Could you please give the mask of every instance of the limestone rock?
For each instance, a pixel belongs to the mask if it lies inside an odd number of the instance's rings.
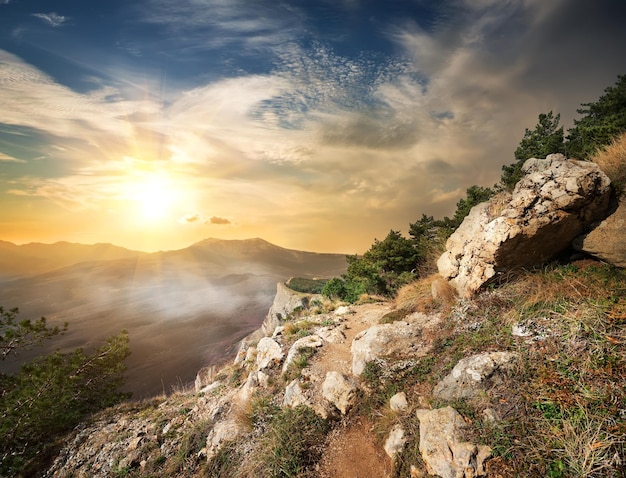
[[[420,438],[419,449],[423,459],[427,466],[427,473],[445,478],[471,478],[485,475],[485,462],[491,455],[490,447],[478,446],[462,441],[462,434],[465,423],[461,415],[452,406],[439,409],[431,410],[420,410],[416,411],[420,424],[419,432]]]
[[[510,352],[491,352],[471,356],[460,360],[448,375],[441,380],[435,387],[433,391],[433,397],[444,400],[456,400],[464,398],[472,398],[480,396],[494,381],[498,373],[507,369],[517,359],[518,354]]]
[[[414,314],[412,321],[399,321],[388,324],[375,325],[356,335],[351,345],[352,357],[352,374],[358,376],[363,372],[366,363],[377,358],[392,356],[407,356],[416,357],[425,355],[431,348],[430,344],[421,342],[419,338],[424,327],[431,326],[435,323],[433,316],[428,318],[423,314]],[[420,322],[423,318],[424,323]]]
[[[576,249],[591,255],[608,263],[621,268],[626,267],[626,199],[622,198],[619,202],[615,211],[589,233],[576,239],[573,244]]]
[[[542,160],[528,159],[523,168],[525,175],[518,183],[510,197],[497,199],[503,205],[499,209],[494,199],[474,207],[458,229],[451,235],[446,244],[446,251],[437,262],[439,273],[451,283],[462,297],[470,297],[499,272],[541,264],[569,247],[572,241],[593,223],[604,218],[608,206],[610,191],[610,180],[594,163],[570,160],[559,154],[553,154]]]
[[[390,407],[392,411],[399,412],[405,412],[408,408],[408,404],[405,392],[399,392],[390,398]]]
[[[299,308],[305,308],[309,305],[310,295],[297,292],[290,289],[282,283],[278,283],[276,295],[268,313],[262,325],[262,330],[266,336],[271,336],[275,329],[280,323],[284,319],[295,310]]]
[[[343,414],[347,413],[354,403],[356,399],[357,386],[354,382],[338,372],[334,371],[327,372],[327,374],[323,384],[322,385],[322,397],[331,403]]]
[[[206,450],[207,460],[210,460],[217,454],[224,442],[236,439],[239,436],[244,432],[243,426],[233,419],[232,420],[220,421],[215,424],[208,434],[206,444]]]
[[[299,379],[295,379],[287,385],[284,396],[282,404],[283,407],[296,407],[300,405],[310,405],[300,386],[300,382]]]
[[[386,440],[384,445],[384,449],[388,456],[393,460],[394,460],[397,455],[401,453],[407,441],[404,430],[400,424],[396,424],[392,429]]]
[[[257,345],[256,362],[257,369],[262,370],[277,364],[284,358],[284,354],[280,345],[274,340],[268,337],[263,337]]]
[[[288,353],[282,368],[282,373],[286,372],[290,364],[293,362],[300,352],[300,350],[307,348],[317,348],[322,347],[323,343],[323,339],[318,335],[312,335],[306,336],[295,341],[291,347]]]

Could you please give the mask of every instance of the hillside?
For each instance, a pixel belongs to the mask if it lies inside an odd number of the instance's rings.
[[[48,345],[48,350],[96,346],[122,329],[129,330],[132,354],[128,361],[128,378],[126,387],[137,398],[152,396],[193,381],[196,373],[203,366],[222,362],[231,356],[238,341],[260,325],[273,299],[277,284],[295,275],[306,277],[332,277],[345,271],[345,256],[340,254],[321,254],[284,249],[259,239],[232,241],[209,239],[180,250],[148,254],[129,251],[109,245],[89,246],[71,243],[16,245],[4,242],[0,250],[0,264],[10,264],[5,270],[0,267],[0,276],[21,276],[0,281],[0,304],[7,309],[18,306],[22,318],[45,317],[53,324],[69,322],[69,332]],[[19,365],[39,351],[27,352],[2,364],[8,370],[15,370]],[[40,263],[39,269],[46,271],[35,275],[32,263]]]
[[[426,435],[419,417],[430,410],[444,410],[451,405],[463,418],[451,451],[466,443],[476,450],[489,446],[491,458],[484,462],[486,477],[619,476],[625,456],[626,394],[622,383],[626,374],[626,273],[591,260],[522,273],[502,287],[482,292],[472,299],[454,299],[452,294],[434,301],[431,294],[433,278],[425,279],[405,289],[397,301],[345,306],[312,300],[310,308],[292,313],[270,337],[243,349],[238,359],[197,390],[124,405],[105,412],[76,431],[46,476],[96,476],[307,476],[326,477],[353,476],[430,476],[419,437]],[[490,357],[480,369],[475,360],[470,382],[449,378],[463,376],[458,364],[471,357]],[[331,373],[337,373],[345,381],[334,388],[327,384]]]

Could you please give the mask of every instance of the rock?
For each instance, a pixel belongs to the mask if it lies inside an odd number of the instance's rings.
[[[315,349],[320,347],[324,344],[322,338],[318,335],[312,335],[306,336],[295,341],[291,347],[288,353],[282,369],[282,373],[286,372],[289,366],[295,359],[298,355],[302,349],[309,348]]]
[[[393,460],[394,460],[397,454],[401,453],[407,441],[404,430],[400,424],[396,424],[392,429],[386,440],[384,445],[384,449],[388,456]]]
[[[525,176],[519,181],[510,197],[501,197],[475,206],[457,230],[451,235],[446,244],[446,251],[437,262],[440,275],[449,280],[461,297],[470,297],[500,272],[538,265],[552,258],[570,246],[573,239],[585,231],[591,224],[604,218],[608,206],[610,191],[610,179],[593,163],[566,159],[562,154],[548,156],[545,160],[529,159],[524,165]]]
[[[243,434],[244,430],[240,424],[239,425],[235,419],[229,419],[231,420],[220,421],[215,424],[208,434],[206,442],[206,451],[207,461],[209,461],[217,454],[224,442],[233,440]]]
[[[355,383],[340,373],[335,371],[329,371],[322,385],[322,397],[331,403],[343,414],[347,413],[354,403],[356,399],[356,393],[358,389]]]
[[[573,243],[574,248],[578,250],[586,253],[615,266],[625,268],[626,264],[626,199],[621,198],[615,211],[589,233],[576,239]]]
[[[448,407],[432,410],[418,410],[416,414],[420,422],[419,432],[420,438],[419,449],[423,459],[427,466],[427,473],[445,478],[471,478],[485,475],[485,462],[491,455],[490,447],[483,446],[477,446],[470,443],[461,441],[465,423],[461,415],[453,407]]]
[[[397,412],[405,412],[408,408],[408,404],[405,392],[400,392],[392,396],[390,400],[390,410]]]
[[[358,377],[363,371],[367,362],[383,357],[394,356],[400,357],[405,356],[417,357],[425,355],[433,346],[429,343],[419,341],[423,328],[433,326],[439,320],[438,316],[426,316],[422,314],[412,314],[412,321],[399,321],[388,324],[375,325],[356,335],[351,345],[352,357],[352,373]]]
[[[268,337],[263,337],[257,345],[256,364],[258,370],[262,370],[280,363],[284,356],[281,346],[274,340]]]
[[[493,352],[474,355],[466,358],[459,361],[449,374],[440,381],[435,387],[433,391],[433,397],[438,399],[451,401],[466,398],[474,398],[480,396],[491,385],[497,377],[498,373],[505,370],[511,366],[514,361],[518,358],[518,354],[510,352]]]
[[[490,423],[493,424],[498,422],[502,420],[501,419],[497,412],[497,411],[492,408],[486,408],[482,411],[482,415],[483,419],[486,423]]]
[[[338,316],[341,316],[351,312],[351,308],[348,306],[339,306],[334,310],[334,314]]]
[[[276,327],[280,325],[280,322],[295,310],[299,308],[307,308],[311,296],[306,294],[300,293],[292,290],[282,283],[278,283],[276,295],[268,313],[262,325],[262,330],[266,336],[271,336]]]
[[[284,396],[282,404],[283,407],[296,407],[300,405],[310,405],[301,388],[300,385],[299,379],[295,379],[287,385]]]
[[[317,329],[316,332],[324,341],[331,343],[338,343],[340,344],[346,342],[346,336],[343,331],[343,326],[339,327],[333,326],[325,326]]]

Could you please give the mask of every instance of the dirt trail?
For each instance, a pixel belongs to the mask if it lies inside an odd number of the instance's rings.
[[[364,419],[360,418],[333,431],[327,443],[320,463],[319,478],[382,478],[390,476],[392,469],[392,463],[371,431],[371,425]],[[350,376],[352,362],[351,347],[352,341],[357,334],[372,326],[380,323],[380,319],[391,310],[391,303],[377,303],[359,306],[343,316],[339,328],[345,335],[345,339],[340,342],[327,342],[311,360],[308,366],[317,377],[325,377],[328,371],[337,371]]]

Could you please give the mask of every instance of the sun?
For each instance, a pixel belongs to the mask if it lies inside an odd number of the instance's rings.
[[[133,214],[137,219],[143,222],[155,223],[169,217],[181,196],[179,190],[169,176],[163,173],[147,172],[139,174],[135,174],[130,178],[125,187],[127,191],[126,197],[130,202],[132,206]]]

